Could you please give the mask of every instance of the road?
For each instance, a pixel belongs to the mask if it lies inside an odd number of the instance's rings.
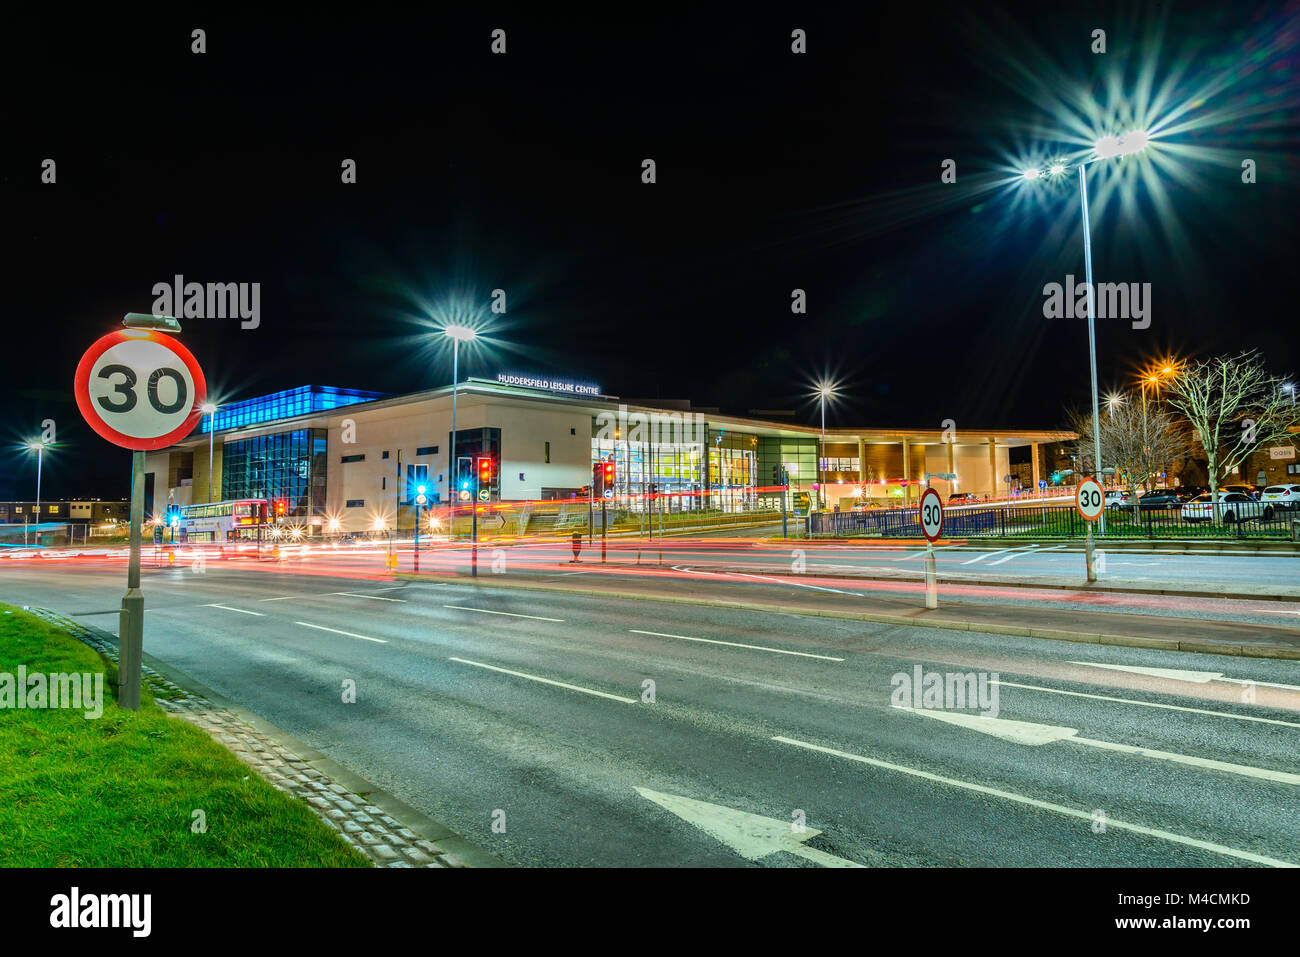
[[[460,584],[402,583],[388,578],[210,562],[200,573],[185,565],[145,569],[146,650],[294,735],[512,864],[547,866],[812,866],[848,862],[870,866],[1219,866],[1300,864],[1300,667],[1296,662],[1153,651],[777,613]],[[123,570],[114,564],[30,562],[0,568],[0,601],[49,607],[115,633]],[[902,710],[895,688],[917,668],[942,675],[970,673],[997,682],[997,720],[955,725],[972,708]],[[806,856],[781,849],[749,860],[722,839],[730,810],[786,823],[807,819]],[[357,681],[357,703],[341,702],[344,679]],[[787,585],[755,581],[735,588],[783,590]]]

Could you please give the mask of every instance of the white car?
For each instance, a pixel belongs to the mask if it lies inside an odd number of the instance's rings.
[[[1292,510],[1300,509],[1300,484],[1269,485],[1262,494],[1261,501],[1271,503],[1278,509]]]
[[[1208,493],[1196,497],[1183,504],[1180,514],[1182,519],[1187,522],[1214,521],[1215,499],[1219,504],[1220,520],[1225,523],[1230,523],[1253,519],[1271,519],[1273,514],[1273,505],[1260,501],[1256,501],[1241,493],[1220,491],[1215,493],[1213,500]]]
[[[1116,489],[1110,489],[1105,492],[1104,506],[1107,508],[1117,508],[1121,509],[1126,507],[1130,497],[1128,490]]]

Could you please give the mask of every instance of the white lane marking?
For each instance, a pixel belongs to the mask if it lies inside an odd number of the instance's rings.
[[[1225,677],[1221,672],[1199,671],[1190,671],[1077,661],[1073,661],[1068,663],[1129,672],[1145,675],[1201,684],[1217,681],[1245,686],[1268,687],[1286,690],[1300,691],[1300,686],[1287,684]]]
[[[703,570],[694,570],[695,574],[711,575],[715,577],[743,577],[775,582],[794,587],[800,587],[856,597],[861,597],[856,593],[827,587],[792,581],[771,576],[734,572],[711,572]],[[683,571],[691,572],[692,568],[682,568]]]
[[[1068,547],[1064,544],[1061,544],[1040,549],[1040,552],[1049,552],[1053,551],[1062,550]]]
[[[394,599],[380,596],[345,592],[338,592],[334,593],[325,593],[328,595],[339,595],[391,602],[398,602],[403,603],[408,600],[402,599]]]
[[[443,605],[444,608],[477,612],[505,616],[515,617],[553,622],[563,622],[564,619],[553,618],[538,616],[506,612],[463,606]]]
[[[790,822],[761,816],[727,807],[656,791],[642,787],[635,787],[638,793],[726,845],[746,860],[754,861],[781,851],[809,859],[827,867],[857,868],[863,865],[805,846],[801,843],[823,832],[806,826],[799,834],[793,831]]]
[[[1193,713],[1225,718],[1300,728],[1300,723],[1205,709],[1129,699],[1015,683],[1000,680],[991,683],[1009,687],[1098,700]]]
[[[1075,809],[1031,798],[1027,796],[880,760],[813,744],[782,736],[774,736],[772,740],[884,769],[899,772],[930,781],[1008,800],[1040,809],[1091,822],[1094,812]],[[1131,823],[1108,817],[1106,821],[1107,826],[1192,847],[1226,856],[1274,867],[1294,868],[1300,865],[1162,830]]]
[[[202,607],[212,607],[224,610],[248,615],[259,616],[265,616],[264,613],[259,613],[247,610],[231,607],[218,603],[209,603]]]
[[[1300,786],[1300,774],[1238,764],[1116,743],[1080,737],[1074,737],[1074,742],[1100,749],[1114,751],[1138,757],[1143,757],[1183,764],[1189,766],[1225,772],[1253,778],[1296,786]]]
[[[636,704],[638,699],[619,696],[600,691],[566,683],[542,677],[456,657],[450,657],[449,660],[526,679],[625,703]]]
[[[998,555],[1002,555],[1010,551],[1014,551],[1014,549],[1002,549],[984,554],[980,554],[959,564],[966,565],[980,562]]]
[[[768,652],[837,662],[841,662],[846,659],[837,657],[786,650],[734,642],[701,638],[633,629],[628,629],[632,633],[678,639],[696,642],[707,643]]]
[[[1026,548],[1013,550],[1010,554],[989,563],[989,565],[999,565],[1016,558],[1021,557],[1025,554],[1033,551],[1038,546],[1032,545]]]
[[[986,718],[976,714],[925,709],[919,710],[895,706],[896,709],[985,733],[1004,740],[1031,746],[1039,746],[1061,740],[1138,757],[1143,757],[1292,785],[1300,785],[1300,774],[1226,762],[1078,736],[1077,729],[996,718]]]
[[[264,602],[287,600],[292,600],[300,598],[308,598],[313,596],[306,595],[301,596],[287,596],[259,599],[259,601]]]
[[[310,623],[302,621],[296,621],[295,623],[302,626],[345,636],[377,643],[388,643],[387,640],[375,638]]]

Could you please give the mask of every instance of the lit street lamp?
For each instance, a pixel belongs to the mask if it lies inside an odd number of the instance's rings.
[[[1094,144],[1094,157],[1077,163],[1081,204],[1087,297],[1087,308],[1094,446],[1094,471],[1100,477],[1102,473],[1100,438],[1100,420],[1095,337],[1095,290],[1093,282],[1092,255],[1086,173],[1087,164],[1101,160],[1129,156],[1142,152],[1150,142],[1149,134],[1143,130],[1133,130],[1123,134],[1103,136]],[[1026,170],[1024,179],[1035,180],[1042,176],[1043,170]],[[1059,176],[1067,167],[1057,162],[1049,170]],[[1104,536],[1106,531],[1104,510],[1099,519],[1099,533]]]
[[[826,508],[824,473],[823,467],[825,459],[825,404],[827,398],[835,395],[835,387],[828,383],[823,383],[818,386],[817,394],[819,398],[821,421],[821,427],[820,446],[818,460],[818,482],[819,500],[822,510]]]
[[[208,429],[209,433],[209,457],[208,480],[208,491],[207,500],[210,504],[213,500],[213,453],[214,431],[214,417],[218,407],[215,403],[207,402],[201,406],[201,412],[209,417]]]
[[[454,532],[454,472],[457,464],[456,453],[456,422],[458,379],[458,350],[461,342],[469,342],[477,339],[477,333],[469,327],[458,325],[443,326],[442,333],[453,340],[453,397],[451,427],[451,445],[449,451],[449,461],[447,482],[448,492],[448,530],[449,538]]]
[[[31,442],[27,443],[26,448],[37,453],[36,510],[36,520],[39,525],[40,521],[41,493],[41,484],[43,453],[46,443],[42,440],[36,440]],[[27,544],[26,533],[24,543]]]

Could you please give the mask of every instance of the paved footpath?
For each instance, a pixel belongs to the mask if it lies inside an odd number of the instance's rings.
[[[144,678],[159,707],[201,728],[275,787],[306,802],[323,821],[376,866],[400,868],[440,868],[501,865],[434,822],[374,788],[321,755],[243,709],[220,700],[213,692],[202,693],[171,680],[176,674],[158,663],[143,665]],[[31,607],[30,612],[65,630],[116,663],[119,655],[115,637],[48,610]]]

